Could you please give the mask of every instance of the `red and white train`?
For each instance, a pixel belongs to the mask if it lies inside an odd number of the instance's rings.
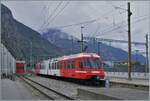
[[[90,80],[101,81],[105,81],[105,72],[102,66],[102,61],[99,55],[98,55],[94,53],[80,53],[78,54],[70,55],[56,58],[45,60],[36,64],[36,68],[35,70],[36,74],[48,75],[61,77],[66,78],[71,78],[81,80]]]

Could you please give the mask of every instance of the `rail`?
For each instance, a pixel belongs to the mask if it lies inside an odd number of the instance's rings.
[[[56,100],[57,98],[51,96],[47,93],[43,91],[45,91],[55,94],[55,96],[59,96],[59,98],[67,100],[76,100],[74,98],[70,97],[55,90],[43,85],[43,84],[37,82],[28,78],[29,77],[22,76],[22,79],[28,84],[32,87],[34,88],[47,97],[51,100]],[[38,88],[40,88],[41,86],[42,90]],[[38,86],[35,86],[36,85]]]

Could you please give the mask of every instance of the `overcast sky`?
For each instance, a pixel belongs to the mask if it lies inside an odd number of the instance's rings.
[[[127,11],[124,9],[127,9],[127,1],[69,1],[16,1],[3,1],[1,2],[9,8],[10,8],[15,19],[16,19],[26,25],[39,32],[45,31],[46,28],[61,28],[61,30],[75,36],[76,37],[80,37],[80,29],[81,25],[66,27],[61,27],[59,26],[64,26],[92,20],[96,19],[96,21],[92,23],[86,23],[82,24],[84,27],[83,31],[84,35],[89,36],[93,36],[102,38],[127,40]],[[149,30],[150,16],[149,10],[150,8],[150,2],[148,1],[131,1],[131,10],[133,14],[132,13],[131,19],[131,23],[132,41],[145,42],[145,34],[150,32]],[[113,44],[119,46],[120,46],[125,49],[127,49],[127,45],[125,44]],[[137,47],[137,49],[142,49],[142,47]],[[123,9],[116,8],[119,7]],[[55,8],[58,7],[57,9]]]

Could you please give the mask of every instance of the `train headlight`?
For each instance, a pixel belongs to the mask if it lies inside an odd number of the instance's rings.
[[[99,75],[98,77],[97,75],[96,79],[100,79]]]
[[[104,72],[104,75],[107,76],[107,74],[108,73]]]

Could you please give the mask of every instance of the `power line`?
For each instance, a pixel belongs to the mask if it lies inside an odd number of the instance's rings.
[[[99,17],[94,19],[81,22],[72,24],[70,24],[62,26],[57,26],[54,28],[65,28],[75,26],[81,25],[86,24],[93,23],[101,19],[103,18],[101,17],[105,17],[104,16],[113,12],[113,10],[112,10],[108,12]],[[85,26],[87,25],[83,25]]]
[[[62,0],[60,3],[59,1],[59,3],[49,16],[47,19],[46,21],[45,19],[45,21],[40,28],[41,28],[42,31],[44,25],[47,24],[48,20],[54,15],[52,14],[56,14],[55,13],[59,7],[60,7],[63,2]]]
[[[47,27],[51,22],[52,24],[52,20],[53,22],[55,18],[66,8],[70,1],[68,1],[60,11],[47,23]]]
[[[126,24],[125,24],[121,26],[117,26],[117,27],[110,30],[106,29],[107,30],[109,31],[105,31],[105,29],[102,33],[104,34],[99,34],[102,35],[107,35],[105,34],[103,33],[108,33],[107,34],[113,31],[117,30],[126,26],[128,25]],[[147,17],[143,17],[145,18],[138,19],[131,24],[139,23],[138,22],[149,18]]]
[[[115,25],[120,25],[115,27],[120,28],[121,28],[121,24],[120,26],[121,23],[124,27],[123,23],[127,21],[126,20],[122,21]],[[103,32],[107,31],[107,30],[112,28],[114,29],[116,28],[113,28],[115,26],[111,26],[111,27],[104,29]],[[142,17],[143,19],[143,17],[147,17],[147,15],[145,16],[146,15],[142,16],[132,18],[135,19]]]

